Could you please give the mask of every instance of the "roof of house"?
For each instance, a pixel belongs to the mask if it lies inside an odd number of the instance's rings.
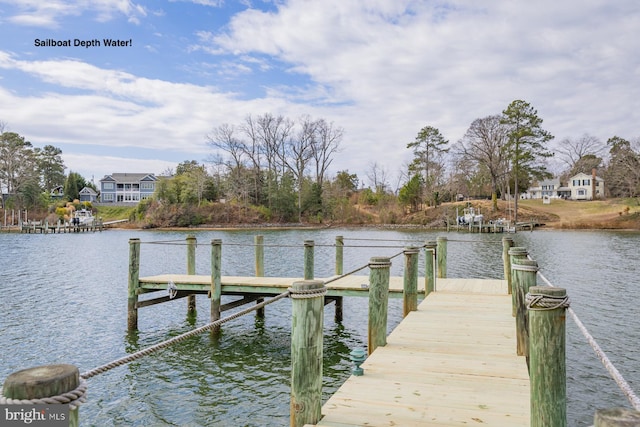
[[[93,195],[97,195],[97,192],[92,189],[93,188],[87,187],[86,186],[82,188],[83,189],[79,191],[79,194],[86,194]]]
[[[99,182],[112,182],[133,183],[137,183],[141,181],[156,181],[157,179],[153,173],[115,173],[106,176]]]

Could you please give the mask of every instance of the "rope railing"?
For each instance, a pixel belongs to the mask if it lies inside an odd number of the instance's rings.
[[[288,290],[272,298],[235,313],[227,317],[215,321],[165,341],[123,357],[80,374],[80,378],[87,379],[115,368],[149,355],[176,343],[181,342],[187,339],[217,327],[227,322],[264,307],[281,299],[289,296],[290,291]]]
[[[640,399],[634,392],[631,387],[616,368],[588,330],[575,313],[572,308],[568,307],[567,310],[569,314],[605,368],[614,380],[635,410],[640,410]],[[538,269],[537,274],[545,284],[551,287],[555,287]]]

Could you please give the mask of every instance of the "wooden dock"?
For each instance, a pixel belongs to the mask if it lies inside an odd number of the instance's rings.
[[[419,306],[418,310],[410,313],[388,337],[386,346],[377,348],[362,365],[364,376],[351,376],[322,407],[322,419],[315,425],[330,427],[365,426],[456,426],[483,425],[512,427],[530,425],[530,385],[525,358],[516,356],[515,324],[511,314],[512,300],[506,292],[506,282],[501,280],[437,279],[437,291],[429,295]]]

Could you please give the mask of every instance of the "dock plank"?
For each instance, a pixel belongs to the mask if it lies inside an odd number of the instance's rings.
[[[363,364],[364,376],[351,376],[322,407],[323,418],[316,425],[328,427],[365,426],[450,426],[489,425],[500,427],[528,426],[530,422],[530,387],[525,359],[516,355],[515,326],[511,313],[511,295],[492,294],[504,284],[486,282],[487,287],[482,289],[482,281],[454,283],[456,279],[449,279],[449,292],[443,290],[444,286],[424,300],[416,311],[409,314],[388,337],[387,346],[379,347]],[[482,293],[467,292],[474,288]]]

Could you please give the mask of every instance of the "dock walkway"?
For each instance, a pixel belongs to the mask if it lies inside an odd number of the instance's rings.
[[[511,296],[506,293],[506,282],[499,280],[438,279],[437,292],[431,293],[419,306],[418,310],[410,313],[388,337],[386,346],[377,348],[362,365],[364,376],[351,376],[322,407],[323,418],[315,425],[330,427],[365,426],[459,426],[482,425],[513,427],[530,425],[530,385],[525,359],[516,355],[515,325],[511,312]]]

